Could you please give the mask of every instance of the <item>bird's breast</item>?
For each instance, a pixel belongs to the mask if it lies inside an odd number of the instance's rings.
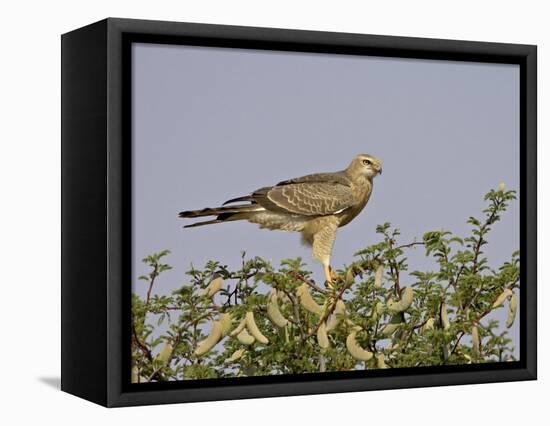
[[[352,186],[352,190],[354,197],[355,201],[354,205],[343,211],[340,215],[340,227],[346,225],[358,215],[364,208],[368,202],[372,191],[372,183],[366,179],[363,181],[357,182]]]

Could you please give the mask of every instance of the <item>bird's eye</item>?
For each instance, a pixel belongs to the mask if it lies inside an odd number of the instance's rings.
[[[364,161],[363,159],[363,164],[366,165],[366,166],[371,165],[371,161],[366,159]]]

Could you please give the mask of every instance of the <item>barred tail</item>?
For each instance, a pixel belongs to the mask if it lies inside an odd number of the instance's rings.
[[[244,220],[249,218],[254,212],[263,211],[264,208],[256,204],[244,204],[242,205],[228,206],[226,207],[206,208],[198,210],[184,211],[179,213],[179,218],[194,218],[210,216],[216,216],[216,218],[211,220],[201,222],[197,222],[184,226],[184,228],[188,228],[238,220]]]

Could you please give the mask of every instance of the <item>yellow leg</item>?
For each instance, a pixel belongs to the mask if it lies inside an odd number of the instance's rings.
[[[330,274],[333,280],[341,280],[342,278],[339,274],[334,271],[330,266],[329,264],[329,268]]]
[[[333,279],[330,265],[326,264],[324,264],[323,267],[327,284],[328,287],[332,289],[334,288],[332,279]]]
[[[325,276],[327,283],[332,284],[332,278],[331,269],[329,265],[328,264],[324,264],[323,267]]]

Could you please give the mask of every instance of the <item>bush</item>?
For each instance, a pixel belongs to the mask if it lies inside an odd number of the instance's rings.
[[[481,218],[470,217],[471,233],[465,239],[443,231],[426,232],[421,240],[403,244],[398,242],[399,232],[388,223],[376,227],[381,241],[358,252],[351,264],[339,270],[332,286],[318,286],[300,258],[283,260],[278,268],[258,257],[247,259],[243,252],[241,269],[233,271],[216,261],[209,261],[204,268],[187,271],[189,282],[168,296],[155,293],[160,275],[171,267],[163,260],[170,254],[167,250],[142,259],[151,269],[149,274],[138,278],[148,287],[144,300],[134,293],[132,299],[132,382],[140,382],[388,368],[494,362],[514,359],[511,342],[497,320],[487,318],[490,313],[504,306],[508,309],[507,328],[513,324],[517,307],[516,290],[519,286],[519,251],[497,269],[490,268],[483,251],[487,243],[487,235],[515,197],[515,191],[506,191],[502,184],[498,190],[492,190],[484,196],[488,205]],[[416,247],[422,248],[437,266],[433,271],[408,271],[406,252]],[[412,282],[409,288],[403,286],[403,281]]]

